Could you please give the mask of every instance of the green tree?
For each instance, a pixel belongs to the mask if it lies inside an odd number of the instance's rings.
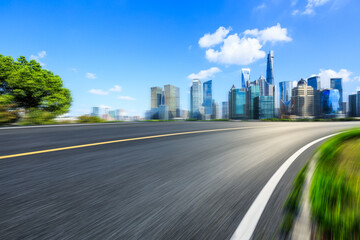
[[[23,108],[27,111],[30,109],[40,109],[58,115],[68,112],[71,105],[72,100],[70,92],[68,89],[63,87],[63,83],[60,77],[47,70],[43,69],[39,63],[34,60],[28,61],[25,57],[21,56],[15,62],[11,57],[0,55],[0,104],[16,104],[19,108]]]

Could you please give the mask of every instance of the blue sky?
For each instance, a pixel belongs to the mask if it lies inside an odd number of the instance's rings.
[[[115,1],[67,0],[50,1],[20,0],[1,0],[0,5],[0,54],[16,58],[21,55],[39,60],[47,68],[62,77],[65,86],[71,90],[74,101],[70,112],[72,116],[89,113],[92,106],[108,106],[115,109],[125,109],[128,115],[143,115],[150,106],[150,87],[171,84],[180,87],[182,109],[189,109],[189,87],[191,83],[189,76],[203,78],[202,80],[213,79],[213,94],[216,101],[226,101],[228,91],[233,84],[240,87],[240,69],[246,67],[251,68],[251,81],[259,78],[260,74],[266,74],[266,53],[273,49],[275,54],[274,67],[276,85],[281,81],[297,81],[315,74],[321,74],[323,83],[329,85],[328,78],[334,76],[344,76],[344,91],[346,96],[360,87],[360,67],[359,63],[360,49],[360,0],[278,0],[250,1],[229,0],[217,1],[213,0],[201,1],[159,1],[119,0]]]

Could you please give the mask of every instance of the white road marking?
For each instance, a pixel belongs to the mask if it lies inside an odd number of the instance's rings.
[[[280,180],[290,166],[302,153],[315,144],[333,136],[334,136],[340,133],[336,133],[321,138],[313,141],[304,146],[296,152],[284,162],[281,166],[274,174],[266,184],[261,191],[246,213],[241,222],[232,236],[231,240],[250,240],[259,220],[272,194]]]

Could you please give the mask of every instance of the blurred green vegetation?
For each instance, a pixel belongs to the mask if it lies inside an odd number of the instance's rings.
[[[360,239],[360,127],[337,135],[319,147],[320,154],[313,178],[310,191],[310,197],[312,214],[319,228],[318,237],[322,239]]]
[[[293,224],[294,219],[297,215],[299,211],[300,207],[300,202],[303,190],[304,181],[305,181],[307,174],[308,166],[308,162],[300,171],[296,177],[293,183],[290,193],[287,198],[285,202],[283,207],[284,209],[284,217],[280,227],[282,234],[283,232],[286,236],[287,235],[289,234]]]
[[[19,122],[19,125],[42,125],[57,124],[57,122],[53,119],[55,118],[55,114],[50,112],[39,109],[33,108],[35,109],[30,109],[23,119]]]
[[[5,105],[0,105],[0,125],[10,124],[16,122],[20,117],[19,112],[16,108],[16,105],[14,104],[3,104]]]
[[[78,117],[77,123],[100,123],[105,122],[104,120],[96,116],[92,116],[85,115]]]

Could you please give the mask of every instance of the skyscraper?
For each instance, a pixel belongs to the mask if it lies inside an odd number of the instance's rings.
[[[311,76],[313,77],[309,77],[307,80],[308,86],[314,87],[313,88],[314,92],[321,89],[321,84],[320,77],[318,76]]]
[[[274,55],[273,51],[270,51],[267,57],[267,69],[266,80],[268,83],[273,85],[274,84],[274,80],[273,65]]]
[[[260,88],[260,96],[265,96],[266,94],[267,83],[265,78],[264,78],[262,74],[261,75],[257,81]]]
[[[94,116],[99,117],[100,116],[99,111],[99,107],[93,107],[92,110],[91,116]]]
[[[259,96],[254,99],[254,119],[265,119],[274,118],[274,96]]]
[[[247,117],[250,119],[255,119],[255,107],[254,102],[256,97],[260,96],[260,87],[257,83],[256,80],[255,82],[251,82],[248,88],[247,89],[246,99],[247,111]]]
[[[152,87],[151,90],[151,108],[158,108],[160,104],[161,106],[162,96],[163,92],[161,87]]]
[[[249,80],[250,82],[250,69],[248,68],[242,68],[241,71],[241,88],[246,88],[247,85],[246,85]]]
[[[295,115],[302,117],[310,117],[314,116],[314,97],[313,88],[310,86],[308,86],[306,80],[302,79],[298,82],[297,87],[296,87],[292,89],[291,105],[292,109],[292,114]]]
[[[316,109],[315,114],[316,117],[323,118],[332,118],[338,116],[340,113],[340,109],[343,107],[339,105],[339,103],[340,95],[338,90],[336,89],[322,89],[317,91],[317,93],[315,97],[315,104],[316,104],[320,105],[314,109]]]
[[[219,119],[219,104],[213,100],[212,103],[212,110],[211,119]]]
[[[212,94],[212,80],[209,80],[203,83],[203,100],[204,112],[205,116],[204,116],[206,120],[210,119],[212,114],[212,101],[213,103]]]
[[[292,94],[293,82],[291,81],[284,81],[279,83],[280,95],[280,115],[288,115],[292,114],[290,113],[291,107],[290,109],[291,103],[291,98]]]
[[[330,86],[332,89],[336,89],[339,90],[340,97],[339,101],[340,109],[340,111],[344,110],[342,109],[343,101],[343,95],[342,82],[342,78],[331,78],[330,81]]]
[[[190,117],[196,119],[202,119],[203,112],[202,99],[202,91],[201,81],[198,79],[193,79],[191,88],[190,89]]]
[[[229,111],[228,102],[224,101],[226,102],[222,102],[222,118],[224,119],[228,119],[229,117]]]
[[[229,94],[229,118],[232,119],[245,119],[247,118],[246,111],[246,88],[235,88],[235,86],[234,86],[230,89]]]
[[[169,116],[169,118],[172,118],[179,117],[180,111],[179,92],[179,88],[173,85],[172,85],[169,84],[164,86],[164,105],[168,106]]]

